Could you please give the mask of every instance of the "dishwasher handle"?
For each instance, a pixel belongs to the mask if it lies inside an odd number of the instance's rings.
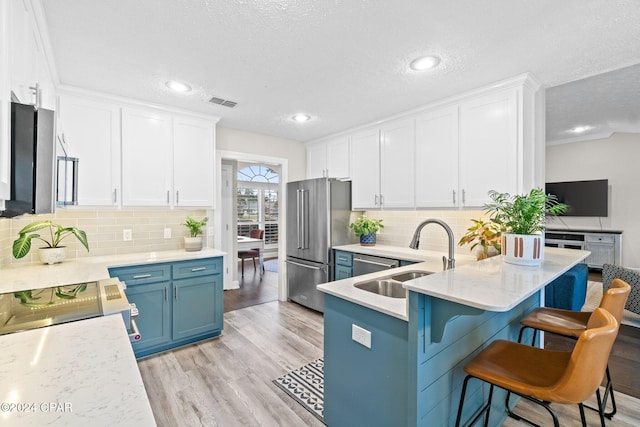
[[[394,268],[398,266],[398,262],[388,263],[381,262],[355,257],[354,258],[354,262],[360,262],[375,265],[384,267],[389,268]]]

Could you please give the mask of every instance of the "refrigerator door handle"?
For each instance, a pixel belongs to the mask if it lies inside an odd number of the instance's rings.
[[[302,225],[301,229],[302,233],[301,240],[302,244],[301,245],[301,249],[308,249],[307,243],[308,245],[307,238],[307,213],[308,195],[306,195],[306,190],[302,189],[301,192],[302,197],[301,198],[302,203],[301,212],[301,218],[302,216],[301,225]]]
[[[296,193],[296,223],[297,245],[297,249],[301,249],[301,194],[301,190],[297,188]]]
[[[305,264],[299,263],[289,260],[285,260],[285,263],[292,264],[300,267],[307,268],[315,270],[319,270],[324,271],[324,268],[322,267],[318,267]]]

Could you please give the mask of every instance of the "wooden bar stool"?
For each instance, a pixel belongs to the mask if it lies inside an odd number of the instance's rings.
[[[607,311],[598,307],[590,317],[586,330],[581,333],[572,352],[552,351],[504,340],[496,340],[483,350],[465,366],[464,370],[468,374],[464,379],[455,427],[460,426],[462,412],[468,381],[472,378],[477,378],[490,384],[489,400],[471,421],[471,425],[485,413],[485,426],[488,425],[493,389],[496,386],[518,395],[545,408],[553,418],[554,426],[559,427],[558,417],[548,403],[579,404],[582,426],[586,426],[583,402],[596,392],[600,408],[602,404],[598,388],[605,371],[610,352],[618,332],[618,321]],[[506,400],[508,415],[513,418],[525,420],[509,409],[509,393]],[[602,426],[605,425],[603,414],[599,411]]]
[[[517,342],[521,342],[524,330],[531,327],[534,331],[531,345],[535,345],[536,334],[538,330],[552,333],[575,339],[577,339],[586,328],[592,313],[541,307],[534,310],[521,320],[522,325]],[[622,318],[625,305],[631,291],[630,285],[620,279],[614,279],[609,288],[603,295],[599,307],[611,313],[619,324]],[[609,420],[614,416],[617,410],[609,368],[607,364],[606,373],[607,382],[603,397],[603,408],[605,408],[609,397],[611,397],[612,411],[604,414]],[[586,406],[590,409],[596,410],[598,409]]]

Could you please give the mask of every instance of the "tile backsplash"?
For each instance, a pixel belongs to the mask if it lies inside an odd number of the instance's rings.
[[[436,218],[442,220],[450,226],[453,232],[455,241],[455,254],[471,255],[470,245],[458,246],[458,242],[472,224],[471,219],[485,218],[486,214],[480,210],[416,210],[414,211],[366,211],[367,216],[371,218],[382,219],[384,227],[377,235],[377,242],[381,244],[404,247],[408,247],[411,241],[416,227],[423,221],[430,218]],[[419,249],[442,251],[445,255],[448,250],[448,236],[444,229],[436,224],[428,224],[422,229]],[[354,212],[351,219],[356,219],[361,212]]]
[[[67,248],[66,259],[90,256],[110,255],[143,252],[180,249],[184,247],[183,237],[188,235],[188,230],[183,224],[186,217],[190,216],[199,219],[207,216],[206,210],[179,210],[144,208],[133,208],[131,209],[114,210],[100,209],[95,210],[65,209],[58,209],[55,214],[37,215],[26,215],[11,219],[0,219],[0,266],[16,263],[39,263],[37,252],[32,249],[24,258],[17,260],[12,257],[12,245],[19,232],[25,225],[40,219],[49,219],[63,226],[75,226],[87,232],[90,253],[72,236],[66,238],[63,243]],[[126,228],[132,230],[132,240],[123,242],[123,232]],[[171,229],[171,238],[164,239],[164,229]],[[31,245],[38,247],[41,242],[34,240]]]

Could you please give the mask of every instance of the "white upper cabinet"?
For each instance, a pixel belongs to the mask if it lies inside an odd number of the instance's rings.
[[[461,206],[478,207],[489,201],[487,193],[492,190],[514,194],[521,191],[519,184],[519,173],[522,173],[519,156],[522,151],[522,143],[518,133],[518,89],[512,88],[476,98],[462,103],[460,107],[459,183],[461,193]]]
[[[435,207],[458,207],[459,196],[458,179],[458,106],[439,109],[420,114],[416,118],[416,167],[415,171],[416,207],[420,208]]]
[[[352,190],[352,209],[363,209],[380,208],[380,132],[378,128],[373,128],[353,135],[351,139],[351,168]]]
[[[66,143],[67,156],[79,158],[78,175],[78,206],[113,206],[119,204],[120,188],[120,110],[118,105],[91,99],[71,96],[60,95],[58,116],[59,122],[59,133]],[[63,155],[59,148],[58,155]]]
[[[352,135],[351,146],[352,209],[407,208],[413,208],[415,195],[413,178],[414,158],[414,124],[413,119],[405,119],[387,123],[380,127],[372,128]]]
[[[414,167],[415,163],[414,142],[415,131],[413,118],[385,123],[380,129],[380,204],[382,208],[413,208],[415,203],[414,180]]]
[[[10,1],[9,6],[10,21],[8,26],[10,30],[10,57],[11,89],[17,97],[20,103],[36,105],[49,109],[55,109],[55,97],[53,80],[40,37],[31,3],[24,1]]]
[[[174,206],[207,207],[212,207],[214,198],[214,179],[215,131],[214,124],[210,121],[186,117],[174,116],[173,125],[173,169],[174,173],[173,188]]]
[[[6,200],[10,199],[10,169],[11,159],[10,136],[10,119],[11,115],[10,106],[10,95],[11,79],[9,71],[9,63],[10,59],[9,52],[10,41],[9,24],[9,2],[3,1],[0,4],[0,209],[3,209],[2,200]]]
[[[314,178],[325,177],[347,179],[350,177],[350,146],[348,137],[340,137],[332,140],[310,144],[306,146],[307,154],[307,178]]]
[[[172,178],[173,174],[172,155],[172,120],[170,115],[150,110],[125,107],[122,111],[122,206],[170,206],[172,202]]]
[[[306,174],[307,178],[311,179],[324,177],[327,169],[326,162],[326,143],[315,143],[313,144],[307,144],[306,149],[307,163]]]

